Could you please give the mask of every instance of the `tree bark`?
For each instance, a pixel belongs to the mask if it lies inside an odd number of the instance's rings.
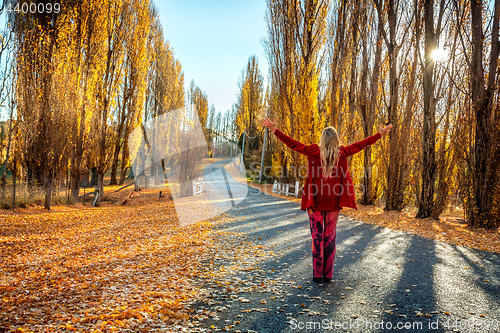
[[[375,112],[375,108],[377,101],[379,84],[380,68],[382,45],[382,31],[383,27],[379,25],[378,28],[374,65],[371,79],[370,100],[368,100],[366,95],[360,99],[363,101],[360,105],[364,134],[365,137],[370,137],[373,133],[373,129]],[[372,158],[372,151],[371,146],[367,146],[364,151],[364,177],[363,182],[364,186],[364,190],[362,202],[365,205],[373,205],[375,200],[375,196],[373,192],[372,165],[371,156]],[[363,36],[364,49],[363,54],[364,59],[363,64],[362,86],[361,90],[364,94],[368,67],[368,55],[366,41],[367,35],[366,32]],[[366,19],[364,21],[366,24]]]
[[[476,120],[475,139],[472,174],[472,197],[469,203],[468,212],[468,221],[472,226],[490,228],[500,224],[500,212],[496,204],[497,196],[500,195],[498,188],[500,184],[498,161],[500,154],[498,131],[499,116],[493,112],[493,100],[496,87],[498,59],[500,50],[499,31],[500,9],[500,0],[495,0],[493,22],[491,50],[489,65],[488,84],[485,88],[485,81],[483,63],[483,29],[482,25],[483,19],[482,13],[483,7],[483,1],[471,1],[472,49],[470,72],[472,95],[472,107]]]
[[[5,199],[6,183],[7,178],[8,162],[10,158],[11,149],[12,143],[12,135],[13,129],[14,129],[12,125],[13,123],[13,117],[12,119],[13,112],[11,111],[9,123],[8,145],[7,146],[5,159],[2,165],[0,176],[0,177],[2,184],[2,194],[1,196],[2,200]]]
[[[99,192],[99,195],[96,202],[95,206],[98,207],[100,206],[101,200],[104,194],[103,185],[104,174],[102,173],[98,173],[97,178],[97,185],[95,189],[95,190]]]
[[[388,122],[397,128],[398,116],[397,118],[398,94],[398,86],[397,65],[398,47],[396,44],[396,17],[394,0],[388,0],[388,7],[389,40],[386,39],[389,61],[389,78],[390,96],[388,112]],[[388,133],[389,139],[389,164],[387,172],[387,197],[385,210],[401,210],[402,206],[397,202],[399,188],[398,181],[400,174],[399,160],[401,149],[406,149],[406,147],[398,147],[398,135],[397,130],[393,130]],[[379,17],[382,11],[379,8]]]
[[[52,193],[53,183],[52,179],[48,179],[46,186],[45,206],[46,211],[51,209],[51,203]]]
[[[11,168],[13,182],[13,186],[12,201],[12,208],[14,211],[15,207],[16,189],[16,178],[17,174],[16,173],[16,169],[17,165],[15,160],[12,165],[12,170]]]
[[[346,20],[346,14],[347,0],[342,0],[342,2],[337,15],[341,22],[337,26],[335,40],[332,47],[334,53],[331,68],[331,86],[330,107],[331,111],[330,118],[330,125],[337,128],[340,109],[339,93],[340,93],[339,85],[341,84],[341,80],[343,69],[344,58],[343,53],[345,49],[344,42],[344,32]]]
[[[425,218],[430,217],[434,208],[434,199],[436,172],[435,149],[436,132],[435,113],[434,88],[433,76],[434,68],[434,61],[432,58],[432,53],[436,48],[436,38],[434,28],[434,0],[424,0],[424,16],[425,38],[425,47],[423,81],[424,108],[423,117],[422,150],[422,179],[421,198],[418,212],[416,218]]]
[[[351,45],[352,43],[351,58],[351,64],[350,83],[348,96],[349,106],[349,118],[346,130],[349,143],[354,139],[354,119],[356,108],[356,87],[357,83],[356,72],[357,66],[358,44],[358,30],[359,8],[358,10],[359,4],[354,2],[354,7],[353,20],[351,30],[352,37]],[[351,160],[349,158],[349,163]]]
[[[122,154],[121,165],[120,182],[118,183],[122,186],[124,182],[126,177],[126,173],[128,168],[129,159],[128,144],[128,137],[126,137],[124,142]]]

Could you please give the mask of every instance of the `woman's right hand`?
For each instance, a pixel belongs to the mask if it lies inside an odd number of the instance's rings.
[[[378,131],[381,135],[382,136],[386,135],[391,130],[393,126],[394,125],[390,124],[389,125],[385,127],[381,124]]]
[[[274,133],[275,130],[277,129],[275,121],[274,122],[269,119],[270,118],[265,117],[261,122],[263,126],[267,127],[270,130]]]

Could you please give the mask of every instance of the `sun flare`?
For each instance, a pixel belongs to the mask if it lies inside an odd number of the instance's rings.
[[[447,57],[448,53],[445,49],[439,48],[438,48],[434,50],[431,55],[434,60],[437,61],[442,61]]]

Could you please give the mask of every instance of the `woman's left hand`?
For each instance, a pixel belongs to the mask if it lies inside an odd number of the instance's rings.
[[[270,129],[274,134],[274,132],[277,128],[275,122],[271,121],[269,118],[265,117],[261,122],[263,126],[264,126]]]

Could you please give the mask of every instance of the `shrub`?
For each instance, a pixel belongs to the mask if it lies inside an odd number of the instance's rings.
[[[5,201],[6,202],[2,202],[0,205],[1,208],[4,209],[11,209],[12,207],[9,202]]]
[[[22,199],[17,199],[16,202],[16,207],[25,208],[27,208],[28,204],[26,199],[24,198],[20,198]]]

